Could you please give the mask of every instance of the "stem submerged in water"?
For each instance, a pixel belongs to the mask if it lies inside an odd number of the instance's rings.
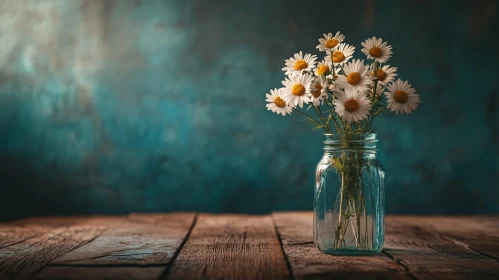
[[[338,222],[336,226],[334,248],[339,249],[349,249],[347,244],[355,244],[355,249],[366,250],[371,250],[373,247],[373,238],[368,236],[374,233],[369,231],[368,220],[368,216],[366,204],[366,192],[369,191],[369,187],[362,177],[363,167],[364,161],[362,153],[358,154],[355,152],[350,153],[344,152],[340,160],[342,163],[338,169],[338,173],[340,173],[341,186],[338,205]]]
[[[344,173],[342,173],[341,178],[341,183],[340,200],[339,213],[338,218],[338,222],[336,230],[336,233],[335,245],[336,249],[338,246],[338,242],[344,238],[341,238],[340,240],[340,235],[342,228],[342,220],[343,216],[342,213],[343,203],[344,197],[343,199],[344,191]]]

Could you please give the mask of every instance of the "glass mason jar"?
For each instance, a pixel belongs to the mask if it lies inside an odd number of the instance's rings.
[[[383,247],[384,239],[384,171],[376,159],[376,134],[349,134],[345,135],[333,134],[324,134],[324,154],[317,167],[314,200],[314,241],[319,250],[326,254],[347,255],[366,255],[379,253]]]

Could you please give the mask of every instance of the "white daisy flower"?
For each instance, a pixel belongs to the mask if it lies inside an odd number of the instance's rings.
[[[388,92],[384,92],[387,98],[388,104],[387,108],[396,113],[396,114],[401,113],[411,114],[412,111],[416,109],[418,105],[421,101],[420,99],[420,95],[415,93],[416,92],[407,81],[403,81],[399,78],[397,81],[387,86]]]
[[[337,49],[331,52],[332,51],[326,51],[327,55],[324,60],[328,63],[330,63],[334,62],[334,64],[338,65],[342,65],[348,61],[349,59],[353,57],[353,54],[356,48],[352,46],[344,43],[342,43],[338,45]]]
[[[285,60],[285,64],[286,66],[281,70],[285,71],[285,74],[288,75],[296,73],[300,73],[303,71],[307,71],[311,72],[315,65],[317,57],[315,55],[307,54],[306,53],[304,57],[303,54],[301,50],[300,52],[293,55],[295,56]]]
[[[399,75],[396,73],[398,69],[397,67],[391,67],[388,65],[384,65],[384,66],[380,68],[375,72],[377,73],[371,72],[371,77],[373,80],[377,80],[381,83],[385,85],[390,83],[394,81],[395,77]]]
[[[291,75],[282,82],[285,87],[281,89],[282,95],[283,100],[293,108],[295,108],[298,104],[300,108],[303,108],[303,103],[308,104],[312,95],[310,88],[313,78],[310,74],[306,73],[305,74],[297,73],[298,74]]]
[[[320,76],[311,84],[311,88],[312,94],[311,100],[314,106],[318,106],[323,104],[324,100],[328,98],[327,91],[328,87],[329,89],[329,84],[326,78]]]
[[[381,38],[377,39],[376,37],[372,37],[371,39],[368,39],[360,44],[364,47],[361,51],[366,55],[368,59],[373,59],[377,61],[377,62],[384,63],[389,60],[393,52],[392,51],[392,47],[387,45],[387,42],[383,42]]]
[[[335,108],[336,113],[344,119],[349,125],[353,122],[357,122],[367,117],[372,106],[368,98],[365,93],[359,92],[355,89],[351,88],[346,88],[344,94],[337,94],[334,102]]]
[[[316,76],[325,76],[329,74],[330,73],[332,68],[331,63],[328,63],[324,60],[317,64],[317,66],[314,71],[314,72]]]
[[[338,78],[336,82],[341,88],[353,88],[361,92],[364,92],[368,90],[368,87],[371,81],[370,76],[369,78],[368,73],[369,65],[364,65],[364,61],[358,60],[354,60],[346,64],[343,68],[344,72],[342,75],[338,75]]]
[[[268,110],[270,110],[275,113],[280,114],[284,116],[287,114],[291,114],[292,110],[292,108],[281,98],[281,94],[278,89],[273,89],[275,90],[270,90],[270,94],[266,94],[266,101],[269,102],[266,106]]]
[[[320,38],[319,40],[320,44],[315,47],[321,51],[327,51],[327,50],[331,51],[335,49],[338,45],[340,43],[345,39],[345,36],[338,31],[333,37],[332,33],[324,34],[324,38]]]

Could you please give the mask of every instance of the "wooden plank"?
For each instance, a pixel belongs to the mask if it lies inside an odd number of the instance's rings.
[[[50,264],[61,265],[165,265],[169,263],[173,256],[188,234],[195,218],[195,213],[172,213],[170,214],[133,214],[127,218],[110,220],[97,220],[93,222],[105,223],[109,223],[109,228],[92,242],[52,261]]]
[[[455,217],[421,217],[415,216],[409,218],[411,225],[417,225],[428,231],[436,233],[443,237],[443,238],[451,241],[459,245],[468,247],[473,250],[498,261],[499,261],[499,220],[497,217],[477,216]]]
[[[201,214],[189,238],[178,256],[167,273],[167,279],[289,279],[289,273],[284,255],[270,217],[266,216],[231,215],[219,215]]]
[[[10,224],[4,223],[0,225],[0,249],[22,242],[39,235],[46,231],[47,229],[43,227],[31,227],[21,226]]]
[[[455,218],[459,219],[463,219],[467,221],[472,221],[477,224],[481,225],[483,230],[488,234],[495,235],[493,236],[498,236],[499,234],[499,215],[473,215],[475,216],[456,217]]]
[[[406,274],[404,268],[388,257],[383,254],[372,256],[334,256],[321,253],[315,246],[313,239],[313,216],[311,212],[295,212],[293,213],[274,213],[273,216],[278,232],[281,238],[283,247],[289,261],[295,279],[364,279],[368,278],[389,279],[409,279]]]
[[[484,278],[497,279],[499,276],[499,262],[482,255],[465,246],[456,243],[443,237],[429,228],[425,228],[424,224],[421,219],[416,219],[409,217],[397,216],[387,217],[386,224],[386,234],[384,251],[402,265],[407,268],[409,274],[417,278],[459,279]]]
[[[68,227],[57,227],[37,237],[31,238],[19,243],[0,249],[0,278],[7,277],[11,278],[18,277],[27,277],[39,269],[52,260],[72,250],[89,242],[95,238],[103,231],[104,227],[76,226]]]
[[[36,279],[159,279],[179,248],[189,232],[195,220],[195,213],[173,213],[169,214],[132,214],[128,217],[96,217],[87,221],[90,224],[107,224],[109,228],[92,242],[73,251],[55,260],[36,275]]]
[[[142,279],[146,280],[151,279],[159,279],[165,268],[164,266],[99,266],[95,267],[79,266],[48,266],[32,278],[37,280],[48,279],[82,280],[95,279],[119,280],[124,279]]]
[[[0,249],[25,241],[28,239],[41,235],[57,227],[74,225],[75,224],[81,224],[87,219],[84,217],[52,217],[48,218],[40,217],[35,217],[33,218],[29,218],[8,222],[0,223]]]
[[[19,220],[12,222],[13,225],[36,227],[34,226],[45,227],[52,227],[50,228],[69,226],[76,225],[91,224],[95,224],[94,220],[100,220],[110,218],[118,218],[118,216],[51,216],[49,217],[29,217]]]

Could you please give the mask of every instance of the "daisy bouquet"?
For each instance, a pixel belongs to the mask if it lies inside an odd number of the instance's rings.
[[[337,134],[343,139],[354,139],[355,135],[375,133],[374,119],[384,112],[389,110],[397,114],[409,114],[419,106],[420,97],[408,82],[396,78],[398,69],[387,64],[392,55],[392,47],[380,38],[373,37],[362,42],[362,52],[368,60],[353,58],[355,47],[346,43],[344,35],[338,32],[334,36],[330,33],[319,39],[318,51],[325,52],[324,60],[318,61],[317,55],[303,54],[301,51],[285,61],[284,71],[287,77],[282,82],[283,87],[271,90],[266,96],[266,107],[273,112],[285,116],[294,112],[303,115],[307,121],[313,124],[313,130],[322,130],[327,134]],[[338,222],[335,231],[335,248],[344,245],[347,225],[353,222],[360,224],[361,216],[366,217],[365,202],[360,190],[364,188],[362,179],[360,159],[344,156],[334,156],[331,161],[341,179],[341,192]],[[353,232],[357,248],[368,249],[368,238],[362,238],[359,225],[359,232]]]

